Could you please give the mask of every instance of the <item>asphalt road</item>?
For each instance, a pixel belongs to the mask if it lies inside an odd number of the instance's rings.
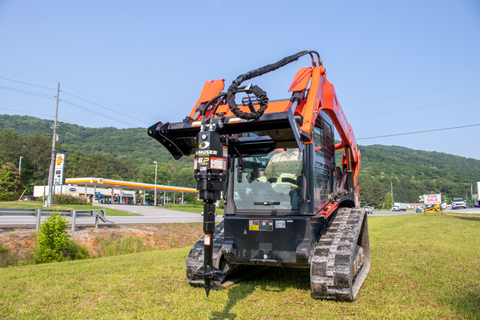
[[[161,208],[163,207],[145,206],[121,205],[115,205],[103,204],[99,205],[94,203],[94,206],[100,206],[98,207],[113,209],[126,212],[143,216],[152,216],[159,217],[157,216],[165,217],[169,216],[170,217],[175,217],[179,215],[179,213],[184,213],[192,216],[201,216],[200,214],[196,213],[181,212],[176,210],[170,210]]]
[[[372,214],[369,214],[369,216],[393,216],[400,215],[415,214],[415,211],[407,211],[403,212],[403,211],[398,212],[392,211],[376,211],[374,210]]]
[[[480,214],[480,209],[479,207],[464,209],[451,209],[451,207],[449,206],[443,211],[445,212],[454,213],[458,213],[475,214]]]
[[[160,207],[144,206],[103,205],[101,206],[136,214],[138,216],[107,216],[107,219],[118,224],[146,224],[163,223],[202,222],[203,218],[200,214],[164,209]],[[0,226],[10,226],[35,225],[36,221],[34,216],[0,216]],[[410,210],[405,212],[381,211],[374,211],[369,217],[382,216],[389,216],[411,214],[416,213]],[[452,209],[448,207],[443,212],[458,213],[480,214],[480,208],[464,209]],[[77,217],[76,225],[95,225],[95,219],[91,217]],[[217,216],[215,221],[221,221],[224,216]],[[42,221],[46,218],[47,217],[42,217]],[[65,217],[70,220],[70,217]]]
[[[480,208],[476,207],[477,208],[459,209],[451,209],[451,207],[447,205],[447,208],[443,210],[443,212],[448,213],[453,213],[474,214],[480,214]],[[368,216],[387,216],[400,215],[411,214],[415,214],[415,211],[409,210],[404,212],[384,211],[372,211],[374,212]]]
[[[159,207],[137,206],[109,205],[103,205],[101,206],[131,213],[138,214],[137,216],[107,216],[107,220],[120,224],[144,224],[165,223],[198,222],[203,222],[202,214],[185,212],[180,211],[163,209]],[[0,216],[0,226],[35,225],[37,219],[33,216]],[[76,225],[94,225],[96,220],[92,217],[77,217]],[[220,221],[224,216],[218,216],[215,220]],[[66,217],[70,221],[71,223],[71,217]],[[42,222],[46,217],[42,216]]]

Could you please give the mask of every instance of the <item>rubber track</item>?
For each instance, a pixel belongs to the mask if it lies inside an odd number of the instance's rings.
[[[370,253],[369,248],[367,216],[364,209],[346,208],[339,208],[328,224],[326,229],[315,246],[311,264],[310,275],[312,294],[315,298],[328,299],[332,299],[344,301],[354,301],[368,273],[370,266]],[[361,268],[352,281],[352,265],[357,244],[361,246],[364,251],[364,260]]]

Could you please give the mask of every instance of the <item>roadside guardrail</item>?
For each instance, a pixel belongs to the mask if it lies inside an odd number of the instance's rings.
[[[76,222],[76,218],[79,216],[91,216],[95,218],[95,228],[98,228],[99,222],[101,221],[105,223],[111,223],[117,226],[115,222],[110,221],[106,219],[106,209],[84,210],[80,210],[58,211],[53,210],[33,209],[0,209],[0,216],[36,216],[36,230],[38,231],[40,228],[42,215],[46,216],[53,212],[57,212],[64,216],[69,216],[73,219],[71,221],[72,227],[72,231],[75,232]]]

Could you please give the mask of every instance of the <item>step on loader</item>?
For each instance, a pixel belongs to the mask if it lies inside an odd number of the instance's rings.
[[[367,216],[360,204],[357,176],[360,169],[360,155],[353,132],[339,103],[333,85],[327,80],[324,67],[318,53],[314,51],[302,51],[279,61],[241,75],[224,92],[224,80],[207,81],[198,100],[188,116],[180,123],[157,123],[148,128],[148,134],[162,144],[176,160],[184,156],[194,155],[194,169],[199,198],[204,201],[204,235],[191,249],[186,262],[186,276],[191,285],[204,287],[207,297],[211,289],[223,288],[255,272],[270,267],[309,268],[312,294],[314,298],[354,301],[370,269],[370,255]],[[311,57],[311,66],[300,68],[289,87],[290,99],[270,101],[265,91],[255,85],[243,83],[292,63],[305,55]],[[223,221],[215,227],[215,203],[223,198],[225,204]],[[338,149],[344,151],[340,167],[336,165],[335,153]],[[340,143],[335,144],[334,126],[338,132]]]

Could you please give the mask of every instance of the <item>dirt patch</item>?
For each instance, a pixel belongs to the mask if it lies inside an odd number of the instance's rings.
[[[76,232],[68,231],[72,239],[80,245],[86,248],[92,255],[97,256],[99,248],[99,239],[114,238],[120,238],[128,236],[142,239],[143,243],[150,248],[156,250],[163,250],[182,247],[191,246],[203,235],[202,227],[202,223],[177,223],[175,224],[126,225],[121,225],[117,228],[105,227],[101,227],[97,229],[93,227],[82,228]],[[35,229],[17,229],[13,230],[0,228],[0,244],[4,245],[12,252],[18,253],[19,257],[24,257],[35,249],[36,233]]]

